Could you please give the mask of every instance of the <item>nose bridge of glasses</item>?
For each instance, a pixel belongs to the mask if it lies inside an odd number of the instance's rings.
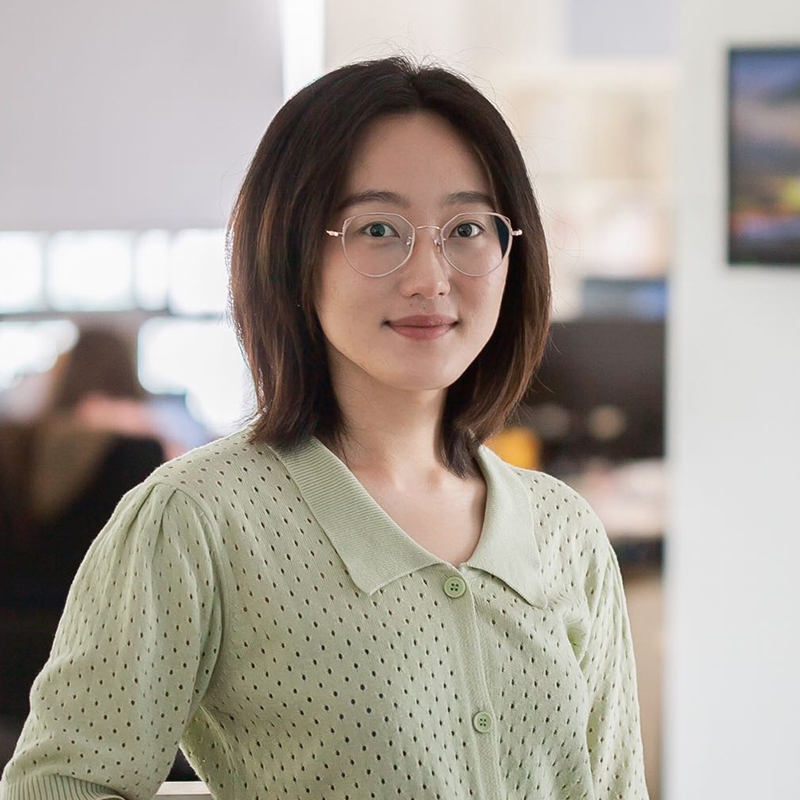
[[[435,225],[423,225],[419,226],[414,226],[414,231],[419,230],[425,228],[430,228],[436,230],[436,232],[433,236],[433,241],[437,249],[441,252],[442,247],[441,235],[442,227]]]

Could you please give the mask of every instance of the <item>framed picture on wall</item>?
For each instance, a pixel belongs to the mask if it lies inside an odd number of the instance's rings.
[[[800,266],[800,43],[792,46],[758,47],[733,47],[728,50],[728,262],[730,266]]]

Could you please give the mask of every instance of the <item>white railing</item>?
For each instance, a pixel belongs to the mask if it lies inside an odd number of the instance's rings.
[[[156,794],[155,798],[170,797],[175,797],[181,800],[209,800],[212,796],[208,789],[202,781],[171,781],[173,782],[163,782]]]

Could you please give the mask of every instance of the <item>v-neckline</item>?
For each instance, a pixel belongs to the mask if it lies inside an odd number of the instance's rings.
[[[397,532],[414,547],[419,549],[428,557],[459,571],[471,561],[487,537],[488,520],[494,515],[490,515],[490,507],[493,511],[494,493],[490,471],[486,463],[482,444],[478,449],[475,455],[475,460],[486,486],[486,496],[480,534],[471,556],[457,565],[437,555],[426,548],[399,525],[380,504],[367,489],[355,473],[349,468],[345,462],[316,436],[311,436],[312,440],[321,447],[345,469],[357,485],[356,489],[362,497],[363,501],[371,506],[376,514],[380,516]]]
[[[534,606],[547,606],[541,575],[541,560],[536,539],[536,527],[531,500],[531,482],[484,444],[476,450],[476,459],[486,481],[487,495],[481,535],[473,554],[457,568],[452,563],[438,557],[416,542],[385,512],[342,461],[313,435],[293,448],[271,447],[297,486],[299,500],[305,503],[341,559],[355,586],[371,595],[395,581],[423,569],[435,568],[450,576],[476,570],[495,575]]]

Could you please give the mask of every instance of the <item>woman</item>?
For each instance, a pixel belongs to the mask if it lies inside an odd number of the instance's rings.
[[[582,497],[550,475],[508,465],[484,445],[520,401],[540,361],[547,333],[550,298],[547,256],[539,213],[519,149],[499,112],[469,82],[451,72],[397,57],[343,66],[304,88],[279,110],[258,147],[235,204],[228,231],[233,319],[253,376],[258,409],[243,429],[166,463],[124,497],[80,566],[48,662],[32,688],[32,713],[4,777],[0,797],[151,798],[166,774],[178,744],[215,797],[646,798],[634,660],[618,562],[600,520]]]

